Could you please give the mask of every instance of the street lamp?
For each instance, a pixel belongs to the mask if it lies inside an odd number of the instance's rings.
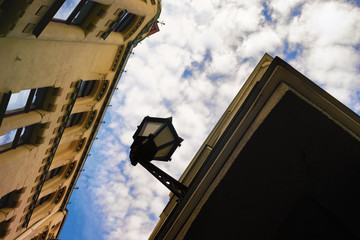
[[[187,191],[187,187],[182,184],[154,165],[150,161],[154,160],[163,161],[171,161],[171,156],[183,140],[183,139],[178,136],[172,124],[172,118],[155,118],[147,116],[143,120],[133,136],[134,141],[130,148],[130,160],[133,167],[139,163],[162,183],[180,199],[184,197]]]

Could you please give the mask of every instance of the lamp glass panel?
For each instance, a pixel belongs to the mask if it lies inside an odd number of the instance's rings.
[[[139,134],[139,136],[149,136],[149,135],[154,133],[155,132],[163,125],[163,123],[155,122],[146,122],[142,128]]]
[[[160,150],[155,154],[154,158],[165,157],[168,155],[171,150],[173,146],[174,145],[170,145],[170,146],[164,148]]]
[[[160,146],[170,142],[174,140],[175,140],[174,136],[172,132],[168,126],[166,126],[154,139],[156,146]]]

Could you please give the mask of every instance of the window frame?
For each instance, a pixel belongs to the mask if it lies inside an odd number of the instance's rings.
[[[111,32],[114,32],[123,33],[123,31],[129,27],[132,23],[136,21],[137,17],[137,15],[129,12],[126,10],[122,10],[118,15],[118,19],[114,21],[110,24],[109,30],[108,30],[102,34],[101,33],[101,38],[104,40],[109,36]],[[129,18],[131,19],[126,19]]]
[[[96,89],[97,81],[100,81],[98,80],[90,80],[86,81],[82,81],[77,95],[77,98],[88,97],[86,96],[91,96],[94,90]]]
[[[24,89],[15,94],[17,94],[23,91],[30,90],[26,100],[23,107],[14,109],[7,110],[11,99],[12,93],[11,91],[3,93],[0,105],[0,128],[4,118],[13,116],[32,111],[32,110],[41,109],[45,98],[49,91],[50,87],[41,87],[43,88]],[[14,136],[12,141],[4,144],[0,145],[0,153],[2,153],[12,149],[14,149],[21,145],[29,142],[30,136],[34,128],[37,123],[30,125],[21,127],[17,129]]]
[[[80,1],[75,7],[67,17],[66,19],[58,18],[55,17],[56,14],[54,16],[51,21],[63,23],[70,25],[81,26],[81,25],[84,21],[90,12],[96,7],[97,4],[98,3],[90,0],[80,0]],[[76,20],[78,15],[81,14],[82,9],[84,11],[82,15],[83,15],[78,21],[74,22],[74,20]],[[60,7],[57,12],[55,13],[57,13],[60,9]],[[64,3],[66,3],[66,0],[65,1]],[[85,5],[90,4],[87,6]],[[85,10],[84,8],[85,6]]]
[[[124,16],[121,17],[120,21],[116,25],[113,30],[115,32],[121,32],[127,28],[134,20],[135,22],[136,16],[136,15],[132,13],[126,11],[124,15]]]
[[[1,147],[8,145],[8,146],[3,148],[2,150],[0,147],[0,154],[10,150],[13,149],[14,149],[21,145],[29,143],[30,139],[30,137],[36,125],[38,125],[38,123],[37,123],[23,127],[18,128],[13,139],[13,141],[6,143],[0,146]]]
[[[68,25],[74,25],[81,26],[85,19],[92,10],[96,5],[96,2],[94,2],[87,0],[81,0],[69,16],[66,20],[65,23]],[[80,22],[74,22],[74,20],[76,20],[78,15],[83,15],[78,21]],[[82,10],[85,12],[81,13],[81,11]],[[89,4],[89,6],[87,6],[85,5]],[[85,10],[84,9],[85,6]],[[86,9],[87,8],[89,9]]]
[[[51,192],[53,193],[50,193],[44,196],[37,200],[34,206],[34,210],[38,207],[43,205],[43,204],[47,202],[51,202],[53,198],[54,197],[56,192]]]
[[[81,120],[83,117],[85,113],[86,112],[77,112],[79,113],[74,113],[69,115],[69,118],[66,123],[65,128],[69,128],[74,126],[81,122]]]
[[[61,174],[63,171],[65,167],[63,164],[62,166],[60,166],[49,171],[46,176],[44,182],[54,178],[57,176],[61,175]]]
[[[23,113],[27,113],[31,111],[32,110],[41,109],[43,101],[47,94],[49,87],[41,87],[43,88],[24,89],[14,94],[10,91],[3,94],[0,105],[0,128],[4,117],[5,118]],[[27,90],[30,90],[29,94],[27,98],[26,102],[23,107],[16,109],[12,109],[7,111],[7,109],[11,100],[11,96]]]

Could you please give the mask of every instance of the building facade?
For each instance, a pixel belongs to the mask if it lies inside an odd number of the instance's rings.
[[[261,60],[201,147],[179,180],[188,187],[188,192],[182,200],[171,194],[169,202],[163,211],[150,239],[304,239],[359,239],[360,210],[359,206],[360,166],[360,117],[278,57],[274,58],[266,54]]]
[[[0,184],[0,239],[40,239],[57,238],[67,215],[66,207],[109,103],[133,47],[147,36],[150,30],[153,29],[161,10],[160,0],[96,0],[92,1],[80,0],[75,1],[55,0],[0,0],[0,7]]]

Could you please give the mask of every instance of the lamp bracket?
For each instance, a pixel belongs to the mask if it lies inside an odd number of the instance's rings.
[[[181,200],[184,198],[188,190],[186,186],[179,182],[157,167],[150,162],[148,161],[139,161],[140,164],[162,183]]]

